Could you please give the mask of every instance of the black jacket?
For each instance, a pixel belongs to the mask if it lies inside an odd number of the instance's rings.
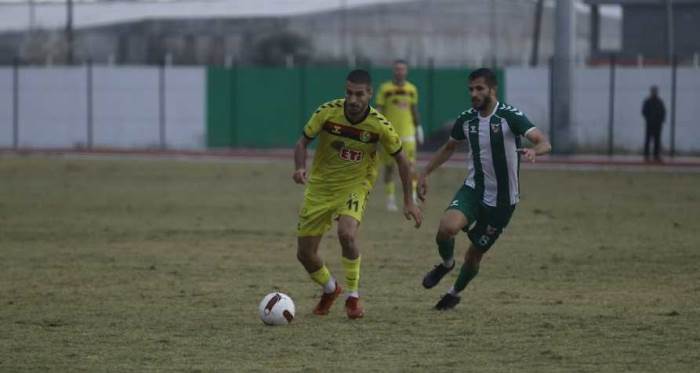
[[[645,100],[643,104],[642,113],[644,117],[648,123],[659,124],[663,123],[665,119],[665,108],[663,102],[660,98],[656,97],[650,97]]]

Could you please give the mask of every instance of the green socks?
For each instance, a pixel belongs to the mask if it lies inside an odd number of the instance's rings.
[[[478,274],[479,268],[478,264],[473,267],[465,263],[461,268],[459,275],[453,287],[453,290],[458,293],[464,290],[469,282]]]
[[[454,236],[448,240],[442,241],[436,238],[436,242],[438,246],[439,253],[441,257],[445,263],[451,262],[453,258],[455,241]]]

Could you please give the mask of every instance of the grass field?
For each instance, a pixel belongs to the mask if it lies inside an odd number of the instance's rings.
[[[295,259],[296,214],[303,190],[291,183],[291,163],[250,164],[153,160],[82,160],[0,157],[0,371],[366,371],[697,372],[700,362],[700,174],[548,171],[523,170],[523,198],[507,231],[485,258],[479,276],[469,285],[457,310],[439,313],[430,309],[457,275],[429,292],[419,286],[423,275],[438,259],[433,239],[440,214],[463,178],[463,170],[442,169],[433,176],[424,227],[417,231],[399,215],[384,212],[381,188],[373,196],[359,237],[363,258],[361,289],[367,311],[364,320],[348,321],[340,304],[325,319],[310,314],[319,292]],[[297,306],[297,319],[288,327],[265,327],[257,317],[257,304],[265,294],[277,288],[291,295]],[[333,232],[322,242],[322,253],[334,273],[342,279],[339,245]],[[462,235],[456,244],[460,257],[468,244]]]

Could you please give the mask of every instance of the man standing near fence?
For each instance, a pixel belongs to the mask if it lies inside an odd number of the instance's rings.
[[[419,122],[419,116],[417,107],[418,99],[418,92],[415,86],[407,80],[408,66],[405,60],[396,60],[393,64],[393,79],[384,83],[380,86],[375,100],[377,110],[383,114],[393,125],[401,138],[403,149],[411,165],[411,174],[415,175],[415,167],[417,144],[423,144],[423,132]],[[398,211],[395,195],[394,170],[395,159],[382,147],[378,156],[384,167],[384,177],[387,208],[390,211]],[[416,183],[414,179],[413,184],[413,198],[415,203]]]
[[[658,96],[658,86],[652,86],[650,90],[650,96],[643,101],[642,114],[646,123],[646,131],[644,147],[644,155],[645,161],[649,161],[649,149],[650,141],[654,140],[654,149],[653,153],[655,161],[660,162],[660,140],[662,125],[665,119],[665,107],[662,100]]]

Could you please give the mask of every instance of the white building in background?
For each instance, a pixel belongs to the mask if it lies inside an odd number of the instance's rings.
[[[89,58],[95,61],[140,64],[161,61],[167,54],[175,64],[223,64],[233,59],[243,63],[256,62],[255,52],[265,43],[284,42],[290,36],[298,37],[300,50],[283,50],[302,61],[353,63],[357,61],[386,64],[397,58],[405,58],[414,64],[425,65],[431,60],[438,66],[484,65],[524,65],[529,61],[532,50],[536,0],[256,0],[184,1],[138,1],[74,2],[74,53],[76,61]],[[0,3],[0,63],[9,63],[14,56],[36,63],[48,61],[61,62],[65,57],[64,33],[66,16],[65,1],[55,2]],[[552,53],[553,1],[545,1],[540,39],[539,61],[544,64]],[[618,15],[602,12],[601,45],[619,44],[621,21]],[[584,62],[589,52],[588,7],[579,6],[577,55]]]

